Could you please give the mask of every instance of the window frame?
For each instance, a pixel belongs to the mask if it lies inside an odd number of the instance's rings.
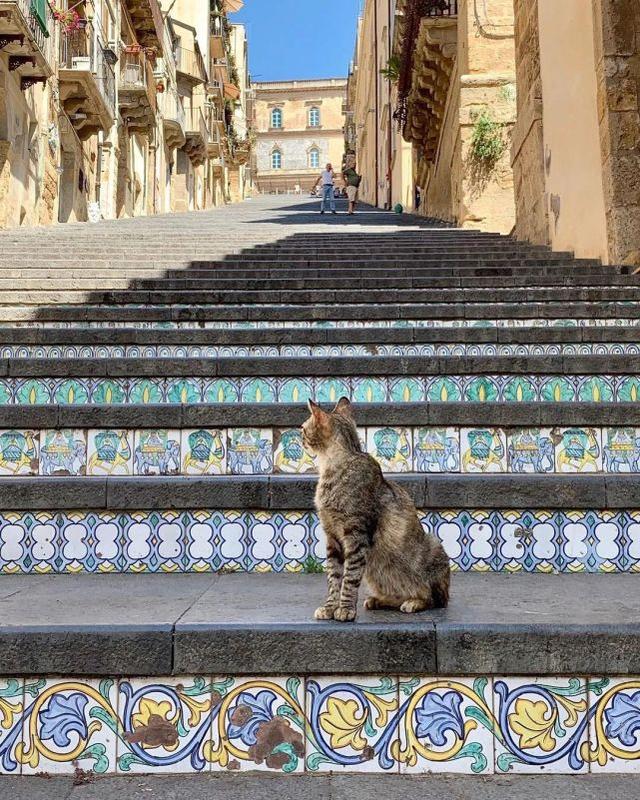
[[[270,127],[273,129],[282,129],[284,125],[284,117],[282,109],[278,107],[271,109],[270,122]],[[277,125],[276,122],[276,117],[277,119]]]
[[[314,106],[309,109],[308,114],[308,127],[313,128],[321,128],[321,112],[319,106]],[[314,122],[314,118],[317,120]]]
[[[281,170],[283,167],[283,157],[281,149],[276,147],[272,150],[270,155],[271,163],[271,170]],[[277,167],[275,164],[276,158],[278,162]]]
[[[320,168],[320,151],[318,147],[314,146],[309,150],[308,156],[308,160],[309,168],[316,169]],[[316,163],[314,163],[314,156],[316,157],[315,159]]]

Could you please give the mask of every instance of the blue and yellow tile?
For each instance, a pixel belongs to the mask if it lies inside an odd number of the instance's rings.
[[[244,428],[230,428],[228,432],[228,450],[227,460],[229,473],[237,475],[270,474],[273,469],[273,441],[271,429]]]
[[[460,446],[462,470],[465,473],[503,473],[507,471],[507,458],[506,435],[503,429],[491,429],[477,428],[475,429],[460,429]]]
[[[217,379],[204,384],[204,402],[211,404],[220,404],[237,403],[240,399],[240,388],[238,382],[230,379]]]
[[[638,735],[640,728],[640,677],[591,679],[589,689],[590,720],[589,725],[589,748],[584,754],[590,765],[590,771],[595,774],[636,773],[640,772],[640,743]]]
[[[307,770],[311,772],[398,772],[398,680],[392,677],[347,677],[331,676],[307,680],[306,691],[306,710],[308,723]]]
[[[508,431],[508,469],[509,473],[524,474],[528,473],[537,474],[553,473],[555,469],[555,448],[553,435],[551,429],[531,428],[521,428]]]
[[[40,445],[40,474],[44,476],[80,476],[86,474],[87,455],[86,431],[65,429],[61,430],[46,430],[41,432]]]
[[[134,435],[133,430],[89,430],[87,436],[87,475],[93,476],[102,475],[119,475],[124,476],[133,475]]]
[[[556,468],[558,473],[584,473],[589,472],[593,473],[602,471],[602,459],[601,436],[600,430],[595,428],[584,428],[574,427],[556,429]]]
[[[227,438],[227,431],[218,429],[183,429],[181,433],[181,456],[182,460],[181,473],[186,476],[191,475],[222,475],[226,473]]]
[[[387,427],[385,428],[367,428],[367,452],[379,462],[383,472],[396,473],[412,472],[412,434],[411,429],[402,427]]]
[[[413,429],[414,471],[421,473],[447,473],[460,471],[460,451],[459,428],[423,428],[419,427]]]
[[[605,472],[613,474],[635,474],[640,472],[640,430],[632,427],[625,428],[605,428],[602,432],[602,445],[603,467]]]
[[[33,476],[38,475],[39,467],[40,432],[32,430],[0,430],[0,476]]]
[[[488,678],[467,679],[421,678],[400,678],[399,741],[397,755],[402,773],[456,773],[473,775],[492,774],[494,770],[494,739],[499,725],[493,714],[492,683]]]
[[[291,428],[287,429],[274,429],[273,434],[273,450],[274,472],[281,474],[301,474],[314,473],[316,469],[316,464],[313,458],[303,447],[301,432],[299,428]]]
[[[301,403],[305,403],[310,399],[314,399],[314,379],[296,378],[279,378],[277,381],[278,401],[281,403],[289,403],[294,404]],[[316,398],[316,400],[324,402],[324,399]]]
[[[159,429],[157,430],[140,430],[135,432],[134,447],[134,474],[143,476],[158,475],[180,475],[181,463],[180,431],[175,430],[171,431]]]

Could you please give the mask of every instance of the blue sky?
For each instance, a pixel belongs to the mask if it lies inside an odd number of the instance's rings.
[[[248,30],[251,75],[255,81],[347,76],[348,63],[352,60],[360,0],[245,0],[244,10],[230,16],[230,21],[246,23]]]

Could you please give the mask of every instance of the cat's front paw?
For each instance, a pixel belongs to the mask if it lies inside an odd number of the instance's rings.
[[[369,596],[364,600],[363,607],[367,610],[374,610],[378,609],[382,607],[378,598],[374,596]]]
[[[336,607],[332,605],[324,605],[315,610],[314,617],[317,620],[333,620]]]
[[[348,622],[356,620],[357,610],[355,607],[349,607],[341,606],[335,610],[333,615],[333,619],[340,622]]]

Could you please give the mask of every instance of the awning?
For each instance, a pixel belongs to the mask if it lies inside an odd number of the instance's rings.
[[[240,89],[233,84],[225,83],[224,86],[224,94],[226,98],[231,100],[235,100],[239,99],[240,95]]]
[[[244,5],[244,0],[224,0],[225,10],[229,13],[234,13],[242,9]]]

